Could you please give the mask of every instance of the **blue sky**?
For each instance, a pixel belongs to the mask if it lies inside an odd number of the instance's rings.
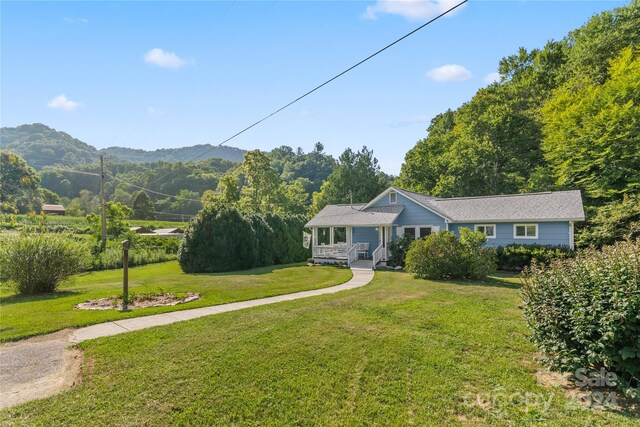
[[[151,149],[209,143],[216,144],[423,23],[439,11],[457,2],[412,0],[403,2],[385,1],[89,2],[1,2],[1,125],[8,126],[40,122],[67,133],[97,147],[120,146]],[[471,1],[454,14],[438,21],[227,144],[245,149],[270,149],[284,144],[310,151],[317,140],[323,143],[327,152],[337,156],[347,147],[358,149],[364,145],[372,149],[386,172],[398,174],[406,152],[423,136],[431,118],[446,109],[460,106],[491,78],[501,57],[515,53],[520,45],[529,48],[541,47],[550,39],[559,39],[600,11],[627,4],[611,1]]]

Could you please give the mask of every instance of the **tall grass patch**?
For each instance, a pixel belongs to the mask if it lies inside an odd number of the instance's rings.
[[[19,294],[30,294],[54,292],[60,284],[82,270],[85,265],[86,246],[60,235],[30,234],[21,234],[4,238],[0,247],[0,277],[12,283]]]

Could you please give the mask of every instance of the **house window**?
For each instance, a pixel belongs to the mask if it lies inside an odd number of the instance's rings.
[[[416,228],[414,227],[404,227],[403,234],[404,236],[408,237],[412,240],[415,240],[416,236]]]
[[[411,226],[403,228],[403,235],[410,238],[411,240],[415,240],[426,237],[431,234],[434,230],[434,226],[418,225],[420,226]]]
[[[346,231],[346,227],[334,227],[334,244],[346,243],[347,241],[346,237],[347,237]]]
[[[430,227],[420,227],[419,230],[419,238],[423,238],[431,234],[432,230],[432,228]]]
[[[538,224],[514,224],[514,238],[523,239],[538,239]]]
[[[396,204],[397,202],[397,194],[395,191],[391,191],[389,194],[389,203],[392,204]]]
[[[330,228],[328,227],[324,227],[322,228],[318,228],[317,231],[317,240],[318,238],[317,244],[320,245],[329,245],[330,243]]]
[[[479,231],[483,233],[484,233],[487,238],[495,238],[496,236],[496,228],[495,224],[482,224],[480,225],[475,225],[475,232]]]

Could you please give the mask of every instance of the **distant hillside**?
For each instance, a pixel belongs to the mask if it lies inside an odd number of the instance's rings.
[[[22,125],[14,128],[4,127],[0,129],[0,145],[2,149],[10,150],[22,156],[29,165],[37,169],[41,169],[46,166],[60,165],[73,166],[81,164],[90,164],[98,161],[99,154],[96,148],[70,136],[66,133],[57,131],[45,125],[37,123],[28,125]]]
[[[22,156],[29,165],[39,170],[45,167],[58,165],[73,166],[92,164],[98,162],[99,155],[103,153],[114,159],[137,163],[148,163],[162,161],[168,162],[189,161],[207,152],[197,160],[204,160],[215,158],[237,162],[242,162],[245,151],[234,147],[214,147],[208,144],[177,148],[149,151],[119,147],[110,147],[106,149],[100,150],[63,132],[58,131],[42,124],[22,125],[14,128],[4,127],[0,129],[0,148],[12,151]]]
[[[218,147],[207,144],[199,145],[177,148],[161,149],[150,151],[120,147],[110,147],[99,151],[100,152],[119,160],[137,163],[145,163],[163,161],[169,162],[186,161],[190,161],[201,155],[197,160],[205,160],[211,158],[217,158],[240,163],[243,159],[245,151],[234,147]]]

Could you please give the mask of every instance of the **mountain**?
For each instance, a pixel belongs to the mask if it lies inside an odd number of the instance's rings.
[[[0,129],[0,149],[13,151],[23,157],[28,164],[38,170],[48,166],[60,165],[65,166],[75,166],[97,163],[101,153],[116,160],[138,163],[191,161],[197,157],[199,161],[215,158],[237,162],[242,162],[245,151],[234,147],[216,147],[209,144],[167,149],[161,149],[150,151],[120,147],[111,147],[100,150],[63,132],[58,131],[40,123],[12,127],[4,127]]]
[[[75,166],[81,164],[89,164],[97,162],[99,158],[99,154],[96,148],[70,136],[66,133],[58,131],[42,124],[37,123],[28,125],[22,125],[14,128],[4,127],[0,129],[0,148],[15,152],[24,158],[28,165],[38,169],[48,166],[58,165]]]
[[[187,161],[191,161],[197,157],[197,160],[206,160],[210,158],[217,158],[237,162],[241,162],[246,151],[233,147],[224,147],[213,146],[209,144],[202,144],[187,147],[164,149],[159,149],[152,151],[147,151],[140,149],[135,149],[120,147],[110,147],[99,151],[108,156],[119,160],[137,163],[144,163],[164,161],[166,162]]]

